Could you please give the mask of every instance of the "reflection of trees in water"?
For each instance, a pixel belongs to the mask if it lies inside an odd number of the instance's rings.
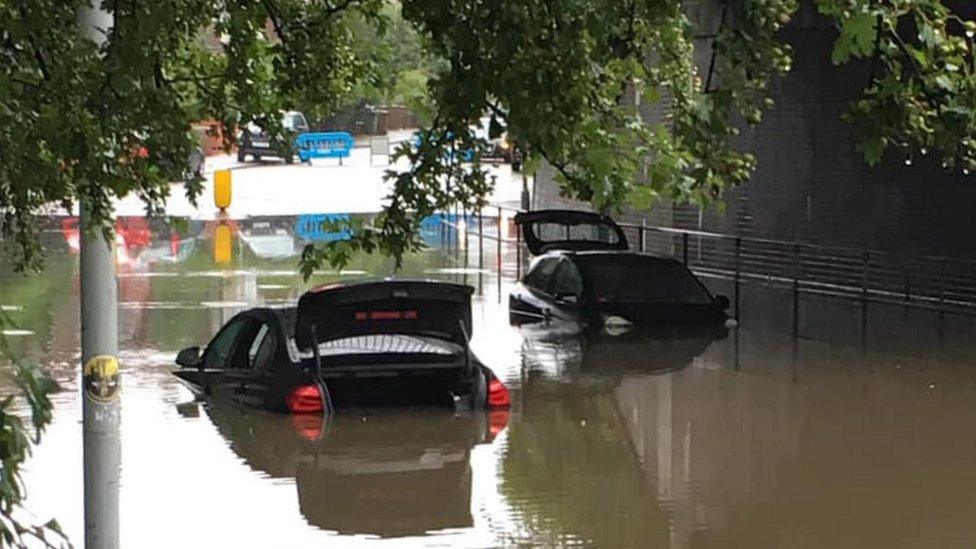
[[[14,308],[2,312],[4,322],[0,329],[14,328],[34,332],[29,337],[7,337],[5,352],[11,357],[38,360],[50,358],[51,343],[53,339],[65,340],[59,345],[55,345],[55,350],[73,353],[78,345],[78,332],[73,327],[77,326],[77,311],[71,306],[77,260],[72,256],[57,254],[45,259],[45,270],[35,274],[15,273],[7,263],[0,264],[0,304]]]

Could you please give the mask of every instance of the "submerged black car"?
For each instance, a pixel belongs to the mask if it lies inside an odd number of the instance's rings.
[[[198,346],[182,350],[175,359],[180,368],[173,373],[198,394],[265,409],[298,413],[322,413],[349,406],[392,405],[444,406],[459,409],[480,409],[509,406],[508,389],[470,351],[472,287],[429,281],[389,280],[321,286],[302,295],[296,308],[255,308],[236,315],[218,332],[201,355]]]
[[[621,228],[611,218],[587,212],[564,210],[544,210],[518,214],[514,220],[520,227],[527,246],[535,258],[524,276],[510,293],[510,319],[513,324],[547,321],[568,321],[590,326],[621,324],[642,326],[665,325],[722,325],[727,318],[728,298],[714,295],[681,263],[673,259],[628,251],[627,239]]]

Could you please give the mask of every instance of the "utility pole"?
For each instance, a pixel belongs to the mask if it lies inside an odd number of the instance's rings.
[[[89,549],[119,549],[119,487],[121,446],[119,435],[120,411],[119,394],[121,387],[118,354],[117,281],[115,268],[114,241],[107,243],[100,228],[90,226],[91,218],[82,201],[80,209],[80,256],[82,377],[85,547]],[[112,14],[99,8],[100,0],[94,0],[94,7],[80,9],[77,17],[82,35],[100,45],[106,40],[106,33],[113,25]],[[114,225],[114,214],[110,220]]]

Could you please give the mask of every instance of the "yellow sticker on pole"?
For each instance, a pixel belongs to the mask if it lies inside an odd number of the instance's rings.
[[[120,388],[119,369],[118,361],[114,356],[106,355],[98,355],[88,360],[83,367],[83,384],[86,397],[92,401],[103,404],[113,402],[117,400]]]
[[[232,195],[232,179],[230,170],[218,170],[214,172],[214,202],[218,209],[225,210],[230,206]]]

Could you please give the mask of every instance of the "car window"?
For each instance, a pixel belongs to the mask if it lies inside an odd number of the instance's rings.
[[[221,330],[208,346],[204,355],[203,364],[205,368],[226,368],[231,357],[235,342],[249,319],[244,318],[233,320]]]
[[[524,282],[529,287],[542,291],[547,291],[552,277],[559,262],[557,258],[541,258],[525,277]]]
[[[308,125],[304,115],[300,113],[289,113],[284,116],[282,122],[283,127],[288,130],[302,130],[307,129]]]
[[[598,302],[607,303],[631,303],[686,304],[704,305],[712,303],[712,298],[706,289],[684,265],[639,256],[613,257],[595,256],[584,259],[592,297]]]
[[[567,259],[565,259],[559,262],[550,286],[550,294],[558,296],[572,295],[581,298],[583,291],[583,277],[573,262]]]
[[[269,371],[273,365],[276,346],[276,339],[268,324],[262,323],[249,347],[248,356],[248,363],[251,369],[257,371]]]
[[[531,229],[537,238],[543,242],[578,241],[611,244],[618,244],[620,240],[619,236],[607,226],[601,224],[587,223],[570,224],[554,222],[540,222],[532,224]]]

